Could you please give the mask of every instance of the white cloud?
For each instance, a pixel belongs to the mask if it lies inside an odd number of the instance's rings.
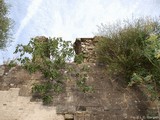
[[[16,41],[19,37],[22,31],[29,22],[34,14],[36,13],[39,7],[43,0],[34,0],[30,3],[32,4],[28,7],[26,16],[25,16],[23,20],[21,21],[20,26],[17,31],[14,37],[15,37],[15,39]]]

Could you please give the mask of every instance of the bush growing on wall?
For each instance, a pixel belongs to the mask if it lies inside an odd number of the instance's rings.
[[[17,59],[25,69],[26,69],[31,73],[38,71],[42,71],[41,72],[44,76],[46,78],[46,82],[42,84],[35,84],[33,88],[32,87],[32,91],[34,94],[38,94],[42,99],[44,104],[48,104],[51,103],[52,99],[52,95],[51,91],[59,92],[62,90],[63,84],[62,86],[63,80],[63,70],[65,67],[66,62],[70,60],[73,56],[73,51],[72,47],[71,42],[67,41],[64,41],[60,38],[49,38],[46,44],[37,42],[35,39],[31,39],[29,43],[27,45],[23,45],[21,44],[16,47],[16,49],[15,53],[20,53],[20,57]],[[26,57],[26,54],[29,54],[33,56],[32,60],[28,57]],[[47,50],[49,52],[49,56],[45,54],[47,54]]]
[[[104,38],[98,42],[97,46],[98,62],[102,63],[106,66],[108,71],[110,71],[109,73],[113,75],[118,75],[124,78],[124,79],[129,85],[138,84],[145,84],[153,93],[157,93],[160,89],[160,24],[158,20],[148,19],[136,19],[132,21],[125,21],[121,24],[119,23],[111,26],[107,26],[103,25],[100,29],[100,33],[103,33]]]

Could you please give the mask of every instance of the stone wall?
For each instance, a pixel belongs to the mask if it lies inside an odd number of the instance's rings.
[[[35,44],[39,44],[39,45],[44,47],[40,49],[44,49],[42,50],[41,51],[38,55],[38,52],[33,52],[33,56],[31,57],[33,57],[32,61],[35,62],[41,62],[42,61],[42,57],[46,57],[50,58],[50,54],[48,46],[48,38],[44,36],[38,36],[34,38],[34,39]],[[37,48],[39,47],[34,46],[35,47],[35,51],[40,48]],[[46,56],[41,56],[44,55]]]
[[[76,55],[82,54],[84,58],[83,62],[86,63],[86,62],[95,63],[96,61],[96,55],[95,46],[98,41],[99,40],[103,37],[101,36],[96,36],[92,38],[77,38],[75,42],[74,43],[74,48]],[[45,57],[46,57],[50,58],[50,54],[49,49],[47,46],[48,42],[48,38],[44,36],[38,36],[34,38],[35,43],[43,44],[44,46],[43,50],[44,52]],[[33,52],[33,62],[40,62],[42,57],[40,53],[38,56],[37,52],[35,55]],[[35,50],[37,49],[35,46]]]
[[[31,93],[33,85],[45,82],[46,80],[40,72],[37,72],[33,74],[30,74],[21,67],[17,65],[16,67],[10,68],[6,65],[0,67],[0,90],[6,90],[5,94],[1,94],[0,105],[0,120],[12,120],[10,119],[3,119],[3,116],[10,116],[12,119],[15,115],[14,119],[23,118],[26,120],[33,120],[28,118],[28,116],[36,116],[39,114],[34,112],[38,110],[40,114],[35,120],[55,120],[56,113],[60,115],[64,115],[65,119],[61,120],[142,120],[142,117],[146,120],[148,115],[154,115],[157,119],[157,105],[150,106],[151,101],[147,98],[141,90],[142,87],[129,88],[124,88],[124,85],[117,83],[118,79],[110,79],[106,73],[106,70],[92,63],[84,63],[80,64],[70,63],[65,65],[67,69],[64,69],[64,80],[63,86],[64,84],[63,93],[59,94],[53,91],[49,91],[53,93],[53,107],[45,106],[41,106],[37,107],[32,105],[36,102],[40,103],[39,99],[34,98],[30,99],[33,94]],[[86,79],[86,85],[94,88],[90,91],[83,92],[81,88],[77,83],[77,81],[81,81],[82,79]],[[13,88],[19,88],[17,92],[8,93],[8,91],[13,90]],[[13,109],[15,113],[19,113],[18,115],[14,114],[7,114]],[[21,96],[29,99],[27,101],[19,97]],[[41,116],[41,113],[48,113],[44,116]],[[42,117],[47,117],[48,116],[53,117],[49,119]],[[55,116],[49,115],[52,111]],[[149,110],[151,114],[147,114],[147,110]],[[8,99],[9,97],[12,98],[14,95],[14,99]],[[50,108],[56,108],[55,110]],[[34,103],[29,102],[30,100]],[[33,113],[32,109],[34,109]],[[42,109],[43,111],[39,110]]]
[[[74,48],[75,52],[77,55],[82,54],[83,54],[84,58],[84,61],[82,62],[89,62],[93,63],[96,62],[96,55],[95,46],[98,41],[99,40],[103,37],[100,36],[96,36],[92,38],[77,38],[74,44]]]

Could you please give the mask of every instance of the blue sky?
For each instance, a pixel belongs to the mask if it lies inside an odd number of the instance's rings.
[[[34,37],[38,35],[42,35],[50,37],[61,37],[66,40],[74,41],[77,37],[93,37],[97,31],[97,25],[104,24],[111,24],[118,20],[129,19],[133,17],[143,17],[147,16],[158,17],[160,16],[160,0],[5,0],[12,6],[10,9],[10,16],[15,22],[13,33],[13,41],[10,46],[4,52],[0,51],[0,64],[1,64],[8,59],[11,59],[17,56],[12,54],[17,44],[21,43],[25,44],[29,42],[30,38]]]

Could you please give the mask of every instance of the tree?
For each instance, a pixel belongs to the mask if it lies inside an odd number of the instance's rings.
[[[12,24],[12,20],[8,17],[9,9],[9,5],[5,3],[5,2],[4,0],[0,0],[0,49],[1,49],[5,48],[8,42],[10,42],[11,35],[10,33],[12,32],[10,32]]]

